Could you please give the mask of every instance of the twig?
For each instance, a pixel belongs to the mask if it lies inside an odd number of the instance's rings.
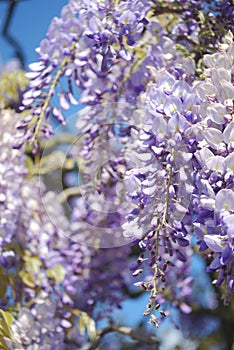
[[[181,14],[183,13],[183,9],[181,8],[176,8],[165,6],[160,6],[162,7],[157,6],[157,7],[153,9],[154,13],[154,15],[169,14]]]
[[[81,194],[80,188],[78,187],[69,187],[71,188],[67,188],[62,191],[59,195],[59,202],[62,203],[66,202],[70,197],[80,196]]]
[[[8,32],[10,25],[16,6],[17,5],[19,1],[15,0],[12,0],[9,5],[8,10],[5,21],[3,26],[2,33],[3,36],[9,43],[14,48],[16,57],[18,58],[23,68],[24,68],[25,64],[25,59],[22,48],[15,38]]]
[[[98,348],[102,339],[106,334],[114,332],[128,336],[137,341],[149,345],[158,344],[156,337],[154,335],[146,334],[145,336],[141,334],[137,333],[132,328],[128,327],[114,325],[110,325],[98,332],[96,339],[90,346],[87,350],[94,350]]]

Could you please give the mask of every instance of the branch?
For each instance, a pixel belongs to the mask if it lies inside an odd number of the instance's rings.
[[[93,350],[97,349],[101,342],[103,337],[107,334],[110,333],[114,332],[128,336],[135,340],[139,342],[144,343],[149,345],[158,344],[156,337],[154,335],[146,334],[145,336],[138,333],[133,330],[132,328],[128,327],[114,325],[110,325],[105,328],[99,331],[97,335],[96,340],[92,343],[88,349],[89,350]]]
[[[73,349],[75,348],[78,349],[81,349],[81,344],[75,340],[74,339],[70,339],[66,338],[64,341],[65,344],[70,346],[68,347]]]
[[[157,7],[153,9],[154,13],[154,15],[171,14],[182,14],[184,10],[181,8],[172,7],[166,6],[157,6]]]
[[[59,202],[62,203],[66,202],[70,197],[80,196],[81,194],[80,188],[78,187],[69,187],[65,189],[59,194]]]
[[[21,46],[19,44],[14,37],[13,38],[9,32],[8,32],[10,25],[15,9],[18,2],[17,0],[12,0],[9,5],[8,10],[5,21],[3,26],[2,33],[3,37],[7,40],[10,45],[12,45],[15,51],[15,54],[16,56],[19,60],[23,68],[24,68],[25,64],[25,58],[23,54]]]
[[[125,294],[129,297],[133,299],[137,298],[143,294],[144,293],[146,292],[142,289],[137,290],[139,291],[133,292],[130,290],[131,289],[126,286],[122,288],[124,289],[123,290]]]

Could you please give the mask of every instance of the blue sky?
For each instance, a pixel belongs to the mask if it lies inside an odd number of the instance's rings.
[[[51,20],[55,16],[59,16],[62,8],[67,2],[67,0],[24,0],[19,2],[16,6],[9,31],[14,38],[17,39],[23,50],[26,58],[26,65],[37,60],[37,55],[35,52],[35,48],[39,46],[40,41],[44,38]],[[14,58],[14,51],[7,41],[3,39],[2,33],[0,36],[0,57],[2,62],[5,62],[11,58]],[[1,33],[8,7],[10,1],[0,2],[0,23]]]

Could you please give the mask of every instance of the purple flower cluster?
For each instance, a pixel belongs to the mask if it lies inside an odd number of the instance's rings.
[[[204,71],[206,75],[205,81],[190,83],[180,78],[178,80],[166,71],[154,70],[154,82],[150,83],[146,93],[141,96],[141,105],[146,104],[146,113],[140,112],[143,117],[139,129],[136,145],[131,154],[139,160],[138,167],[127,171],[128,186],[127,196],[136,206],[129,214],[123,228],[124,235],[131,238],[134,242],[138,241],[141,248],[146,251],[132,267],[133,275],[137,276],[150,268],[151,274],[137,284],[152,292],[146,313],[160,305],[161,284],[165,283],[166,289],[170,284],[170,276],[178,260],[184,263],[187,274],[183,271],[184,277],[188,276],[189,254],[193,231],[198,238],[201,252],[206,251],[206,256],[209,262],[208,272],[219,272],[214,282],[218,287],[226,280],[229,294],[233,292],[233,224],[234,187],[233,182],[233,99],[234,95],[233,78],[233,35],[229,32],[219,46],[219,52],[204,57],[204,62],[208,68]],[[158,320],[152,320],[157,325]],[[175,273],[172,278],[177,279]]]
[[[101,247],[99,250],[93,251],[89,266],[89,272],[87,276],[82,278],[81,284],[77,286],[77,298],[75,298],[75,304],[79,309],[84,310],[93,317],[98,320],[104,317],[110,317],[115,308],[121,308],[121,303],[126,297],[123,291],[127,289],[129,274],[127,262],[130,251],[129,246],[125,245],[126,246],[105,249]],[[85,298],[80,299],[79,295],[85,295]],[[104,309],[102,305],[106,305]]]
[[[127,287],[128,273],[128,267],[127,260],[131,251],[129,246],[122,236],[120,221],[123,216],[116,212],[110,213],[110,206],[104,206],[98,197],[91,195],[86,202],[83,196],[77,199],[74,206],[71,221],[71,239],[81,243],[83,242],[94,248],[90,248],[91,254],[89,266],[89,272],[83,279],[82,284],[77,285],[77,289],[87,297],[83,300],[77,299],[78,307],[85,310],[92,311],[98,305],[103,302],[108,303],[109,307],[107,313],[111,311],[115,306],[119,307],[124,296],[122,291]]]
[[[133,273],[134,278],[137,280],[134,284],[135,286],[140,287],[145,291],[151,292],[150,293],[149,301],[144,312],[144,316],[150,316],[150,321],[156,328],[164,320],[166,316],[170,315],[172,309],[174,308],[182,313],[187,314],[191,313],[192,309],[191,305],[194,303],[195,299],[192,294],[194,281],[191,275],[191,271],[190,267],[191,263],[191,257],[193,253],[191,248],[187,247],[184,257],[187,260],[175,259],[172,255],[165,253],[165,249],[159,249],[159,255],[157,260],[154,251],[155,241],[151,240],[151,248],[149,242],[145,252],[141,254],[135,263],[131,265],[130,269]],[[157,262],[157,271],[155,271],[155,265]],[[170,260],[166,260],[167,256]]]
[[[11,150],[14,144],[14,139],[15,135],[12,131],[14,127],[15,120],[14,119],[15,113],[8,111],[1,111],[0,116],[1,129],[0,132],[1,137],[0,154],[0,206],[0,226],[1,232],[0,243],[1,251],[4,247],[4,246],[10,243],[16,231],[22,205],[21,190],[23,182],[23,177],[26,173],[24,165],[24,157],[20,151],[16,150]]]
[[[169,300],[165,296],[165,288],[181,284],[181,273],[175,274],[176,269],[183,270],[183,280],[187,276],[190,284],[189,270],[191,251],[189,246],[191,238],[191,217],[190,203],[193,190],[193,181],[191,161],[193,155],[187,142],[186,133],[190,126],[197,121],[197,116],[191,111],[194,105],[199,104],[199,100],[190,84],[192,80],[193,66],[192,62],[180,74],[171,64],[170,73],[164,68],[157,69],[153,66],[147,66],[151,73],[151,81],[148,85],[146,92],[140,96],[138,129],[131,151],[131,159],[136,159],[135,163],[137,167],[129,169],[125,175],[127,183],[127,197],[135,206],[127,216],[127,220],[123,225],[123,234],[128,237],[134,242],[138,241],[141,249],[147,253],[140,257],[134,267],[133,275],[137,275],[145,271],[149,271],[145,279],[139,285],[151,292],[150,302],[144,314],[148,314],[150,310],[159,309],[160,305]],[[175,296],[174,300],[185,310],[183,296],[187,299],[188,295],[181,291],[177,294],[177,288],[173,287],[169,294]],[[158,324],[158,320],[152,319],[152,323]],[[177,53],[169,53],[171,58]],[[176,66],[177,60],[172,61]],[[191,292],[190,286],[187,290]]]
[[[47,350],[54,348],[61,350],[65,350],[65,346],[64,342],[65,336],[65,328],[64,330],[65,321],[61,321],[56,314],[56,305],[46,293],[42,291],[32,303],[30,308],[23,307],[19,312],[17,320],[14,320],[11,329],[13,335],[12,339],[5,338],[9,350],[33,349],[38,350],[40,349]]]
[[[115,2],[110,0],[100,4],[97,0],[91,3],[85,1],[78,4],[76,1],[71,1],[63,8],[60,18],[54,18],[49,28],[46,39],[42,41],[40,46],[37,50],[40,58],[39,63],[33,63],[28,67],[32,70],[25,75],[30,79],[29,89],[24,95],[22,109],[29,109],[34,105],[33,112],[20,123],[19,128],[25,131],[21,142],[29,140],[33,142],[42,135],[48,137],[53,133],[47,122],[50,112],[61,123],[65,124],[66,120],[61,110],[65,111],[69,109],[71,104],[79,104],[73,94],[77,94],[75,87],[77,86],[84,91],[79,102],[94,105],[107,91],[112,90],[116,93],[117,88],[108,74],[113,66],[122,61],[127,62],[132,60],[133,53],[131,47],[137,44],[136,41],[142,33],[145,26],[148,22],[145,17],[150,8],[149,2],[145,1],[134,0],[121,3],[115,7]],[[61,87],[57,91],[57,86],[62,76],[66,77],[68,81],[67,89]],[[51,100],[55,93],[59,96],[60,109],[51,105]],[[115,80],[120,80],[121,76],[115,76]]]
[[[225,279],[227,281],[230,294],[234,289],[233,263],[234,241],[233,231],[234,223],[234,193],[233,162],[234,158],[233,154],[234,146],[233,132],[234,128],[233,119],[233,103],[234,93],[233,78],[234,68],[233,64],[234,52],[233,37],[230,31],[219,46],[219,52],[204,57],[204,63],[208,67],[205,72],[206,76],[205,81],[199,84],[196,89],[198,97],[202,100],[197,112],[201,120],[193,127],[195,138],[197,143],[195,155],[195,183],[196,189],[194,194],[193,203],[194,211],[196,215],[194,222],[194,229],[200,244],[200,251],[204,251],[208,250],[207,258],[210,263],[208,267],[209,272],[218,271],[217,280],[214,282],[219,286]]]
[[[6,292],[1,297],[1,307],[8,307],[8,292],[11,296],[11,304],[23,303],[13,327],[15,340],[13,348],[25,348],[30,349],[32,345],[39,349],[51,349],[53,344],[57,349],[65,349],[63,328],[72,328],[75,324],[75,317],[70,310],[79,309],[89,312],[91,316],[96,315],[96,306],[106,305],[101,317],[108,315],[114,307],[119,306],[124,297],[123,291],[126,286],[126,277],[128,268],[126,262],[129,252],[129,246],[101,250],[87,247],[87,240],[89,236],[87,222],[84,231],[77,230],[76,224],[70,225],[62,207],[59,202],[58,195],[53,192],[45,192],[45,185],[35,177],[30,179],[30,170],[25,167],[27,159],[22,150],[12,149],[15,139],[14,125],[19,117],[16,113],[9,111],[1,111],[1,126],[2,140],[1,145],[0,186],[1,190],[0,199],[0,213],[1,251],[0,266],[3,280],[2,285],[6,287]],[[7,290],[8,276],[12,277],[11,290]],[[79,243],[75,238],[74,231],[79,234]],[[109,218],[109,225],[114,224],[114,218]],[[45,310],[49,310],[50,316]],[[106,292],[108,286],[109,293]]]
[[[38,47],[39,62],[31,64],[27,77],[30,81],[22,102],[25,115],[17,124],[19,138],[13,129],[19,117],[8,111],[1,112],[0,179],[0,244],[1,254],[0,263],[3,275],[12,274],[18,278],[10,285],[14,304],[23,300],[24,305],[13,325],[16,336],[15,346],[39,349],[50,349],[45,344],[63,349],[64,328],[72,329],[81,309],[98,318],[120,306],[127,284],[127,260],[131,250],[127,243],[137,244],[141,252],[131,269],[137,285],[150,292],[150,299],[144,315],[151,315],[150,322],[157,326],[159,321],[154,312],[165,318],[169,304],[186,313],[190,313],[193,296],[190,269],[194,246],[194,233],[197,238],[200,250],[208,261],[208,270],[215,278],[214,283],[227,289],[227,294],[234,291],[234,185],[234,124],[233,119],[234,79],[234,46],[231,31],[225,36],[216,53],[203,55],[204,68],[200,60],[204,52],[214,52],[217,38],[223,33],[223,29],[217,30],[217,35],[203,33],[206,26],[214,33],[212,16],[208,13],[213,4],[189,0],[173,1],[121,0],[88,1],[71,0],[62,10],[60,18],[53,18],[46,37]],[[70,155],[78,165],[80,197],[70,202],[72,211],[69,222],[55,192],[46,192],[46,187],[26,169],[25,164],[31,163],[19,148],[30,139],[33,153],[42,137],[50,137],[53,133],[49,120],[51,115],[62,124],[66,123],[65,114],[71,104],[77,105],[78,88],[81,92],[79,102],[87,105],[78,115],[77,125],[78,144],[72,145]],[[229,27],[232,12],[229,2],[218,3],[216,9],[226,10],[228,14],[226,22]],[[155,18],[168,11],[173,14],[171,24],[164,18]],[[101,304],[109,304],[103,313],[97,313]],[[7,304],[6,294],[1,301],[2,306]],[[52,311],[50,316],[44,309],[49,307]],[[33,332],[28,328],[30,323],[34,323]],[[42,332],[45,322],[49,326]],[[55,319],[51,325],[52,315]]]
[[[172,37],[178,42],[180,42],[187,47],[192,50],[195,43],[199,40],[201,44],[205,44],[207,50],[212,49],[212,46],[216,44],[216,39],[220,40],[227,30],[232,30],[233,28],[234,7],[232,1],[228,0],[222,0],[214,1],[210,0],[206,1],[186,0],[167,0],[163,2],[156,0],[154,0],[155,5],[155,13],[158,14],[164,13],[165,9],[170,9],[168,13],[176,13],[178,17],[178,21],[175,21],[172,26]]]
[[[41,136],[48,137],[52,135],[53,131],[47,120],[51,115],[62,124],[66,123],[65,115],[70,106],[78,104],[77,97],[78,93],[77,86],[81,91],[79,102],[93,106],[106,101],[120,101],[121,97],[134,104],[140,92],[144,92],[150,77],[147,66],[164,67],[169,68],[175,46],[168,37],[185,46],[188,50],[192,50],[193,45],[199,45],[199,36],[204,24],[199,17],[200,10],[207,12],[205,4],[192,1],[173,2],[173,10],[177,16],[177,22],[167,31],[152,14],[169,9],[157,2],[151,3],[146,0],[123,1],[119,2],[109,0],[101,3],[95,1],[91,3],[86,1],[79,2],[71,1],[62,9],[60,18],[55,17],[50,26],[45,39],[43,39],[37,51],[39,55],[39,63],[33,63],[28,67],[32,70],[26,74],[30,81],[28,90],[24,95],[22,109],[30,109],[30,114],[18,124],[23,133],[21,141],[14,146],[19,147],[25,142],[30,140],[35,148]],[[175,65],[179,75],[184,66],[181,60],[180,68]],[[66,78],[67,84],[60,84],[62,77]],[[159,40],[163,34],[168,35],[166,39]],[[217,8],[218,13],[222,5]],[[215,34],[212,38],[216,41]]]

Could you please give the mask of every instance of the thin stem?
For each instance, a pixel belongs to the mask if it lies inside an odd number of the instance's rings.
[[[100,344],[103,337],[107,334],[112,332],[116,332],[125,335],[129,336],[134,340],[139,341],[139,342],[151,345],[154,344],[156,345],[158,343],[156,338],[154,335],[150,335],[148,334],[145,336],[133,331],[133,329],[129,327],[126,327],[114,325],[110,325],[105,328],[99,332],[96,339],[90,346],[87,350],[93,350],[97,349]]]
[[[160,230],[163,229],[166,223],[166,219],[168,211],[169,201],[170,200],[169,195],[169,190],[170,188],[173,171],[174,151],[176,150],[172,149],[171,156],[172,154],[172,160],[170,165],[169,172],[167,180],[166,191],[166,196],[164,208],[163,212],[162,219],[158,225],[156,232],[155,252],[155,256],[156,260],[154,267],[154,272],[153,285],[154,283],[153,290],[153,295],[156,295],[157,291],[157,284],[158,264],[158,260],[159,242],[159,238]]]
[[[11,46],[12,45],[15,51],[15,54],[16,56],[19,60],[23,68],[25,67],[25,59],[22,48],[18,42],[9,32],[10,25],[16,8],[19,2],[19,0],[12,0],[9,4],[8,10],[5,21],[3,25],[2,34]]]
[[[59,68],[51,85],[47,96],[45,100],[45,102],[42,108],[42,110],[39,116],[33,136],[30,141],[31,145],[34,142],[39,131],[41,123],[42,123],[44,115],[45,115],[46,111],[49,106],[50,100],[53,94],[55,88],[60,78],[63,73],[63,70],[65,67],[69,62],[71,58],[68,56],[66,56],[63,60]],[[70,52],[71,52],[75,49],[76,43],[75,41],[71,46],[70,48]]]
[[[81,194],[80,188],[78,187],[69,187],[71,188],[67,188],[62,191],[59,195],[59,202],[62,203],[66,202],[68,198],[76,196],[80,196]]]

